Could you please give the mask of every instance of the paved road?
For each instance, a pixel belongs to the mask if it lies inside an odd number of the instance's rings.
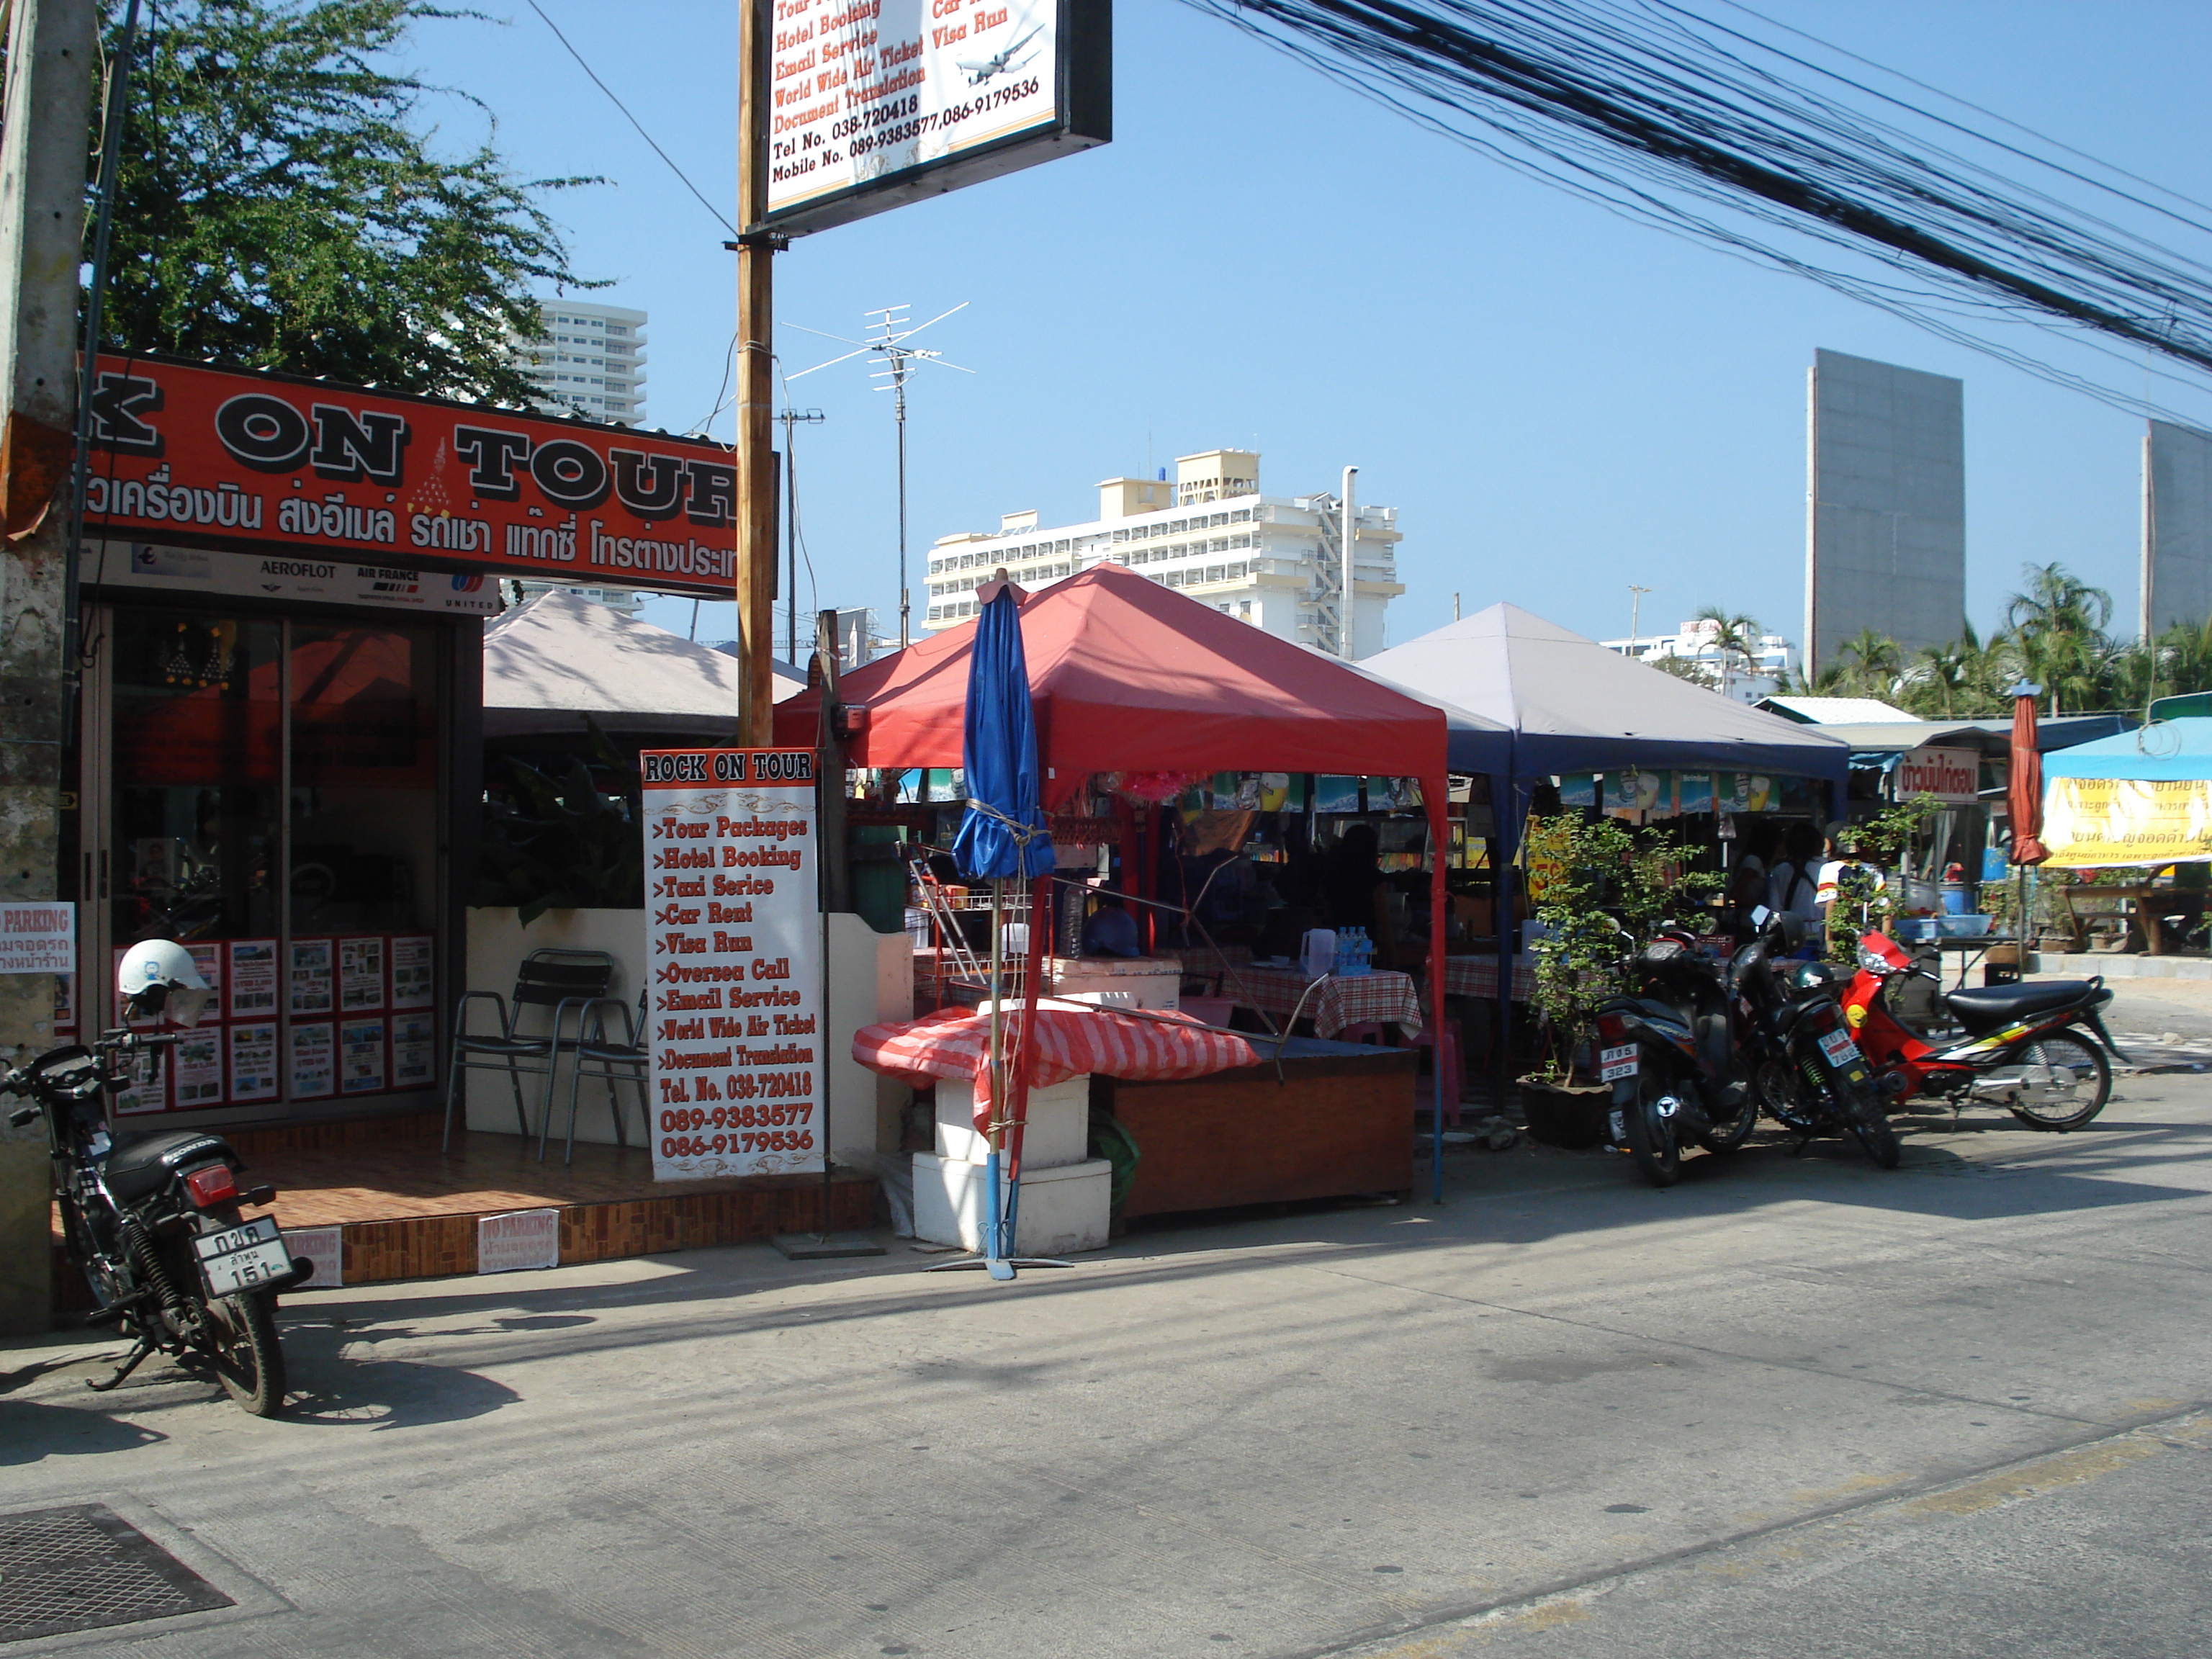
[[[1765,1145],[1656,1194],[1614,1158],[1534,1152],[1455,1157],[1448,1204],[1352,1209],[1144,1235],[1077,1267],[995,1287],[975,1275],[919,1275],[911,1253],[856,1271],[795,1267],[753,1248],[489,1280],[303,1294],[288,1304],[287,1340],[304,1396],[290,1421],[258,1423],[172,1372],[97,1401],[80,1387],[95,1349],[66,1342],[0,1350],[0,1510],[98,1499],[137,1521],[236,1599],[236,1608],[59,1643],[179,1656],[957,1656],[968,1659],[1231,1655],[2129,1655],[2201,1654],[2211,1621],[2212,1436],[2205,1291],[2212,1255],[2212,1087],[2186,1076],[2132,1079],[2090,1132],[2038,1137],[1994,1115],[1914,1120],[1905,1170],[1886,1176],[1831,1145],[1795,1160]]]

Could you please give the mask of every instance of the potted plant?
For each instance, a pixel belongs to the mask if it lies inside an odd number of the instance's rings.
[[[1721,877],[1682,871],[1680,850],[1615,819],[1565,815],[1530,822],[1527,849],[1532,870],[1540,869],[1546,879],[1536,907],[1533,1003],[1538,1019],[1540,1055],[1537,1066],[1521,1079],[1522,1097],[1532,1137],[1565,1146],[1592,1146],[1604,1138],[1604,1109],[1610,1092],[1590,1074],[1589,1043],[1598,1007],[1630,989],[1628,964],[1662,924],[1674,919],[1684,905],[1719,888]]]

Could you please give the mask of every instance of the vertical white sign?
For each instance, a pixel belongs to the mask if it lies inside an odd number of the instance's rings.
[[[826,1139],[814,753],[808,750],[698,749],[641,754],[648,999],[645,1041],[650,1048],[654,1176],[664,1181],[821,1170]]]

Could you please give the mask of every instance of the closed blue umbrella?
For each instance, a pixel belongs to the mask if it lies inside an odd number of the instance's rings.
[[[963,872],[993,883],[990,1051],[992,1109],[986,1172],[987,1209],[982,1230],[987,1263],[994,1278],[1012,1278],[1001,1189],[1002,1123],[1009,1099],[1000,1019],[1003,956],[1003,880],[1029,880],[1050,873],[1055,862],[1041,805],[1035,721],[1018,616],[1020,592],[1000,571],[978,596],[982,604],[970,651],[963,758],[969,804],[952,850]],[[1031,940],[1032,988],[1042,940]]]

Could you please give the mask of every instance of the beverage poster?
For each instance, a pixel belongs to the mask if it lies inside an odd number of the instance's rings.
[[[334,1040],[334,1027],[329,1020],[294,1024],[289,1031],[290,1096],[296,1100],[325,1097],[336,1092]]]
[[[429,935],[398,935],[390,940],[390,1006],[396,1011],[429,1008],[434,1005],[434,938]]]
[[[276,939],[236,939],[225,943],[228,1017],[233,1019],[270,1017],[277,1013],[277,946]]]
[[[294,1015],[330,1013],[334,1006],[335,943],[331,938],[294,940],[290,951],[290,988],[289,1012]]]
[[[273,1019],[230,1024],[227,1029],[230,1084],[229,1098],[233,1104],[277,1099],[280,1091],[278,1063],[278,1026]]]
[[[814,752],[808,750],[716,749],[645,752],[641,757],[651,1069],[655,1179],[670,1180],[821,1170],[826,1146]]]
[[[386,1086],[386,1021],[380,1018],[343,1021],[338,1027],[338,1063],[339,1092],[349,1095],[381,1092]]]
[[[385,973],[386,941],[381,935],[345,938],[338,941],[337,975],[339,1008],[345,1012],[364,1012],[383,1009],[386,1000]]]

